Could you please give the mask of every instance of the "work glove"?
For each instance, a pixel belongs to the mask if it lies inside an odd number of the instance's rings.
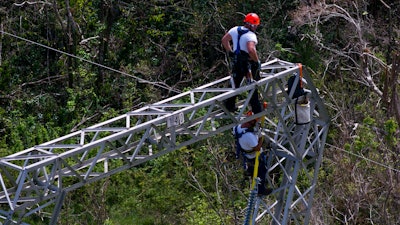
[[[259,80],[260,76],[261,67],[261,63],[258,59],[258,61],[251,61],[251,69],[253,77],[257,80]]]
[[[249,62],[251,63],[251,65],[252,70],[261,70],[261,63],[258,59],[258,61],[253,61]]]
[[[251,77],[247,77],[246,80],[246,81],[248,85],[256,81]]]
[[[233,68],[236,63],[236,56],[234,52],[232,51],[228,51],[230,52],[227,52],[228,57],[228,61],[230,65],[231,68]]]
[[[260,71],[261,69],[261,64],[260,60],[258,60],[257,65],[257,70]]]

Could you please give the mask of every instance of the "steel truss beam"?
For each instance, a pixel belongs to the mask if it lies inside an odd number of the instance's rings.
[[[103,122],[5,157],[0,158],[0,220],[5,224],[24,224],[23,220],[33,214],[41,215],[45,210],[51,209],[51,225],[56,223],[66,193],[82,186],[136,166],[180,148],[211,137],[219,133],[229,130],[237,124],[262,116],[266,116],[266,124],[264,132],[275,144],[269,154],[270,170],[271,175],[280,170],[281,177],[279,182],[269,178],[270,184],[276,188],[273,195],[263,200],[259,199],[255,213],[260,213],[254,218],[259,221],[266,215],[271,215],[265,220],[272,220],[279,224],[285,224],[290,220],[306,224],[308,220],[326,136],[328,128],[329,118],[324,106],[310,79],[305,72],[304,78],[310,96],[312,119],[310,124],[298,126],[293,123],[294,115],[292,93],[287,93],[287,79],[294,73],[299,72],[300,65],[276,59],[262,64],[262,79],[254,83],[235,89],[230,88],[230,77],[225,77],[202,86]],[[251,117],[242,117],[243,113],[249,109],[250,94],[256,87],[259,91],[263,101],[269,102],[267,109]],[[231,96],[239,96],[238,106],[240,110],[236,113],[229,113],[222,102]],[[308,180],[295,185],[299,178]]]

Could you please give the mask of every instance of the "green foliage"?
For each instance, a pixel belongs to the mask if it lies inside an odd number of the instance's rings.
[[[216,213],[212,210],[211,210],[209,205],[205,200],[204,198],[200,198],[199,196],[194,196],[192,200],[190,205],[187,208],[183,216],[188,219],[187,225],[199,225],[218,224],[222,224],[222,221]],[[216,197],[218,196],[213,196]]]
[[[252,11],[261,15],[261,26],[257,29],[259,42],[257,48],[262,61],[268,57],[278,57],[288,61],[300,62],[310,68],[320,94],[328,104],[333,123],[327,141],[334,146],[395,167],[398,160],[398,122],[379,104],[382,96],[375,95],[358,76],[361,70],[348,71],[361,63],[357,54],[349,41],[355,32],[347,29],[344,19],[322,21],[319,33],[311,26],[300,26],[294,32],[291,17],[302,1],[233,1],[144,1],[139,4],[135,2],[69,0],[72,21],[68,21],[67,1],[58,1],[57,5],[37,4],[26,4],[22,7],[11,1],[1,2],[0,15],[4,30],[35,42],[82,57],[85,61],[6,35],[1,35],[0,94],[0,156],[8,155],[61,136],[67,133],[113,117],[176,93],[137,80],[137,78],[152,82],[159,82],[180,90],[186,90],[228,74],[219,42],[229,27],[242,24],[242,14]],[[214,140],[195,144],[109,178],[84,187],[68,195],[60,219],[61,224],[222,224],[237,224],[237,219],[229,216],[246,208],[246,200],[239,192],[229,188],[241,186],[240,166],[227,159],[232,139],[220,134]],[[388,224],[396,218],[398,205],[393,197],[399,195],[397,183],[383,169],[357,157],[327,151],[327,159],[321,171],[321,189],[334,196],[325,218],[333,218],[325,224],[339,224],[337,218],[346,217],[354,202],[361,198],[359,214],[367,218],[370,214],[385,215],[387,221],[375,224]],[[363,34],[375,58],[387,63],[385,40],[390,40],[380,32],[373,33],[374,17],[387,22],[380,12],[378,2],[362,8],[360,16],[372,27]],[[353,53],[352,58],[342,58],[338,53],[326,51],[335,48]],[[299,187],[308,187],[307,174],[300,174]],[[374,78],[380,88],[384,86],[382,76],[377,72]],[[325,44],[324,48],[307,38],[317,36]],[[99,62],[122,73],[99,66],[89,62]],[[32,224],[41,224],[43,217],[32,218]],[[100,73],[105,75],[101,85],[96,84]],[[381,64],[370,66],[371,71],[376,67],[382,70]],[[318,201],[328,201],[333,198],[329,196]],[[222,182],[226,176],[229,184]],[[97,191],[99,186],[104,187],[101,192]],[[358,224],[368,223],[360,219]],[[359,190],[366,190],[362,196]],[[386,31],[387,26],[379,26]],[[374,212],[364,211],[371,208]]]
[[[385,138],[389,145],[392,146],[396,146],[398,142],[398,138],[396,137],[396,133],[398,130],[398,125],[396,121],[392,119],[390,119],[386,121],[384,125],[384,129],[386,133]]]
[[[354,139],[353,145],[354,151],[358,152],[362,152],[367,150],[376,150],[380,143],[375,140],[375,135],[372,129],[376,124],[374,119],[370,117],[366,117],[363,122],[364,122],[363,125],[360,125],[357,131],[357,134]]]

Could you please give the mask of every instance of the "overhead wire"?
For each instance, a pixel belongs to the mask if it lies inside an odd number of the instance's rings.
[[[63,54],[80,60],[109,70],[130,77],[137,79],[139,82],[149,84],[160,87],[167,90],[177,93],[182,93],[181,91],[170,87],[167,87],[156,82],[149,81],[139,77],[130,74],[122,71],[117,70],[113,68],[91,61],[75,55],[65,52],[49,46],[24,38],[14,34],[12,34],[3,30],[0,30],[0,33],[16,38],[35,45]]]
[[[349,151],[347,151],[338,147],[334,146],[330,144],[326,143],[326,145],[341,151],[357,157],[370,162],[383,167],[396,172],[400,172],[400,170],[389,166],[383,163],[378,162],[365,157],[361,155],[356,154]]]

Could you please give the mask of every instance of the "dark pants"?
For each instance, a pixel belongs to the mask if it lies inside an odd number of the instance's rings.
[[[257,175],[260,180],[260,181],[258,185],[258,191],[262,193],[266,192],[266,178],[267,174],[266,159],[266,155],[264,152],[260,154],[259,159],[258,173]],[[255,159],[250,159],[246,158],[247,167],[246,172],[247,175],[252,176],[253,176],[255,161]]]
[[[259,80],[259,74],[257,74],[257,65],[254,64],[249,62],[247,53],[242,52],[237,58],[234,63],[232,71],[232,74],[235,86],[232,88],[238,88],[244,77],[251,71],[254,80]],[[255,91],[251,97],[250,102],[250,104],[252,108],[252,112],[255,114],[259,113],[262,109],[261,104],[259,100],[259,97],[258,90],[255,90]],[[233,96],[225,101],[225,105],[229,111],[235,111],[236,107],[235,108],[236,98],[238,96]]]

